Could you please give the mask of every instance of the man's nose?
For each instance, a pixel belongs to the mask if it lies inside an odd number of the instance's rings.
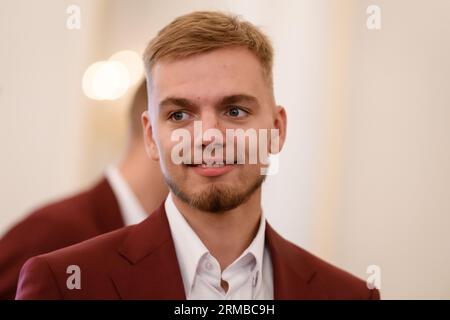
[[[201,124],[201,129],[199,133],[201,132],[201,136],[195,137],[196,142],[201,142],[201,146],[206,146],[213,142],[217,143],[215,137],[220,133],[223,137],[220,124],[220,120],[218,117],[218,115],[213,112],[204,112],[200,118]]]

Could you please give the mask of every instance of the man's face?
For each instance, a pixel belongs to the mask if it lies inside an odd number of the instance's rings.
[[[153,159],[159,159],[165,179],[174,194],[190,205],[204,211],[219,212],[233,209],[248,199],[252,193],[258,190],[264,179],[259,161],[255,164],[249,164],[249,151],[258,152],[249,148],[249,143],[245,144],[245,164],[237,164],[238,155],[235,138],[232,144],[226,141],[226,129],[256,130],[276,128],[280,130],[280,148],[284,142],[286,119],[284,109],[275,106],[272,92],[259,61],[250,51],[244,48],[225,48],[179,60],[162,60],[157,62],[152,70],[149,111],[143,115],[143,121],[148,152]],[[226,159],[225,149],[231,147],[234,151],[233,163],[217,167],[191,164],[174,164],[172,150],[180,142],[171,138],[173,132],[179,129],[186,129],[190,134],[190,151],[193,156],[195,148],[202,153],[208,145],[217,147],[209,159],[202,158],[204,163],[218,158],[220,153],[224,163]],[[204,132],[212,128],[220,131],[224,137],[222,142],[203,136]],[[195,121],[201,121],[202,132],[193,129]]]

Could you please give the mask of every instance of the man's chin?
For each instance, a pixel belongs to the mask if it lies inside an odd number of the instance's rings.
[[[198,209],[202,211],[215,213],[229,211],[239,206],[248,200],[255,191],[259,189],[264,180],[265,176],[260,176],[261,178],[255,180],[253,184],[245,188],[236,184],[236,180],[232,181],[227,179],[218,181],[211,181],[200,183],[196,182],[179,184],[175,183],[169,179],[166,180],[172,192],[180,199],[191,207]]]
[[[212,189],[208,189],[203,192],[197,193],[189,198],[189,202],[191,206],[200,210],[208,212],[216,213],[228,211],[233,209],[239,206],[243,202],[243,198],[241,194],[229,188],[219,188],[215,187]]]

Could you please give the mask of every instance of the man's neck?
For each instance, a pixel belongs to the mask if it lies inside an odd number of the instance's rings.
[[[173,201],[175,205],[210,252],[218,261],[222,271],[240,256],[245,249],[250,245],[257,232],[262,211],[261,206],[261,187],[250,196],[250,199],[236,208],[225,212],[215,213],[202,211],[191,207],[173,194]]]

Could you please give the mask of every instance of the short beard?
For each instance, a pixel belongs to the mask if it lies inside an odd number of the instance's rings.
[[[261,175],[248,189],[242,192],[237,192],[231,188],[222,188],[218,187],[213,183],[208,190],[203,191],[199,194],[189,195],[181,190],[169,177],[164,177],[167,183],[173,193],[184,202],[190,206],[199,210],[208,212],[217,213],[231,210],[246,202],[255,191],[260,188],[265,179],[266,175]]]

